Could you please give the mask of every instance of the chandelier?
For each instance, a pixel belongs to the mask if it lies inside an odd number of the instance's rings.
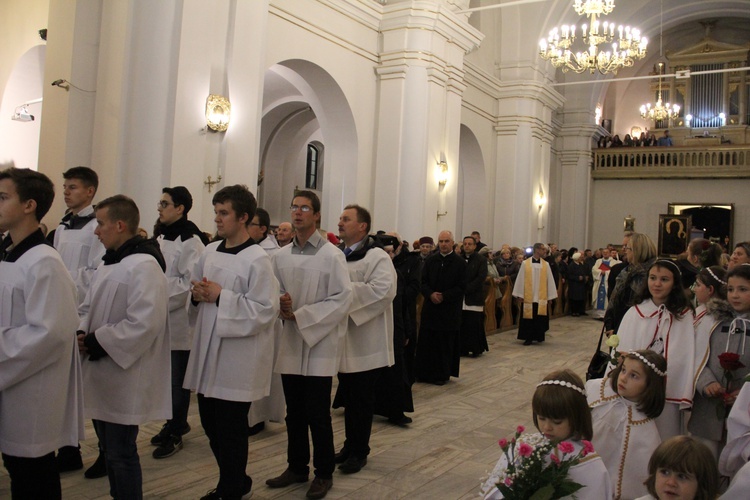
[[[657,100],[655,105],[648,103],[640,106],[640,113],[643,118],[658,121],[675,118],[679,117],[680,106],[676,104],[673,105],[669,103],[663,104],[662,97],[662,90],[661,86],[664,63],[659,61],[659,78]]]
[[[551,30],[548,37],[540,41],[540,56],[565,72],[571,70],[578,74],[588,71],[592,74],[598,70],[601,74],[614,73],[622,67],[632,67],[635,61],[645,57],[648,41],[646,37],[642,37],[639,29],[630,27],[616,26],[614,22],[602,21],[596,18],[611,13],[615,7],[614,0],[574,0],[574,10],[580,15],[587,15],[590,20],[588,24],[583,24],[579,30],[575,25],[565,25]],[[572,47],[578,35],[581,38],[586,50],[573,52]],[[601,44],[611,44],[611,50],[599,50]]]

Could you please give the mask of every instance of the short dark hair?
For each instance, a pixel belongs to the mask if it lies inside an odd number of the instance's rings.
[[[544,247],[544,243],[542,243],[538,242],[533,245],[533,250],[543,249]]]
[[[690,436],[677,435],[661,443],[651,455],[648,466],[648,477],[644,484],[651,495],[656,497],[655,482],[658,469],[667,469],[671,471],[690,474],[694,475],[698,485],[695,500],[714,500],[719,492],[719,473],[716,460],[707,446]]]
[[[167,194],[171,197],[175,206],[183,206],[184,208],[183,215],[186,216],[192,207],[193,203],[192,195],[186,187],[182,186],[177,186],[173,187],[165,187],[162,189],[162,193]]]
[[[368,210],[362,207],[357,204],[350,204],[345,206],[344,210],[353,209],[357,212],[357,221],[360,223],[366,223],[366,233],[369,234],[371,226],[371,216]]]
[[[473,236],[475,235],[480,237],[481,239],[481,233],[480,235],[479,231],[472,231],[471,234]]]
[[[257,203],[254,196],[245,185],[238,184],[225,187],[216,192],[212,200],[212,204],[223,203],[229,202],[238,219],[242,217],[243,214],[247,214],[247,225],[249,225],[255,215],[257,207]]]
[[[305,198],[309,200],[312,206],[314,213],[319,213],[321,209],[321,203],[319,198],[315,192],[308,190],[301,190],[296,193],[293,198],[301,197]]]
[[[35,218],[40,222],[49,210],[54,199],[54,184],[46,175],[30,169],[21,169],[12,167],[0,172],[0,180],[8,179],[13,182],[17,193],[21,202],[32,200],[36,201]]]
[[[135,202],[130,198],[124,195],[120,194],[105,199],[101,201],[96,205],[95,210],[98,211],[107,207],[108,211],[107,213],[109,221],[123,221],[126,225],[128,231],[134,235],[138,232],[140,217],[139,210]]]
[[[644,364],[645,368],[646,383],[646,387],[640,399],[637,403],[637,408],[651,419],[655,418],[661,415],[665,404],[666,392],[666,377],[658,374],[651,368]],[[628,352],[622,354],[622,360],[627,359],[637,361],[643,364],[643,362],[638,356],[642,356],[655,365],[663,373],[667,373],[667,362],[664,357],[650,350],[639,350],[634,353]],[[613,390],[619,394],[618,387],[618,378],[622,370],[623,363],[621,361],[608,375]]]
[[[77,166],[69,169],[63,173],[63,178],[67,180],[72,179],[77,179],[83,181],[84,185],[88,187],[94,187],[95,191],[98,189],[99,181],[97,173],[89,167],[81,166]]]
[[[543,381],[555,380],[569,383],[581,389],[582,392],[566,386],[553,384],[537,386],[532,399],[533,420],[536,427],[539,428],[537,415],[552,419],[568,419],[573,437],[578,440],[582,439],[591,440],[593,436],[593,429],[591,413],[587,400],[584,383],[579,376],[569,369],[565,369],[553,372],[544,377]]]
[[[653,297],[648,287],[648,279],[651,269],[656,268],[668,270],[673,278],[673,285],[664,305],[678,320],[683,319],[682,313],[687,309],[692,309],[692,305],[684,292],[682,285],[681,273],[676,263],[668,259],[655,260],[648,269],[644,280],[639,291],[636,293],[633,304],[638,304]]]
[[[270,215],[265,209],[258,207],[255,214],[258,218],[260,226],[264,226],[265,228],[263,231],[263,237],[267,237],[270,225]]]
[[[727,272],[726,277],[727,282],[731,278],[735,277],[742,278],[746,280],[750,281],[750,265],[744,264],[735,265],[731,270]]]

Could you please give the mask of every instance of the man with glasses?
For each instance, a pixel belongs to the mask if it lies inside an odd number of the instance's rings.
[[[268,255],[272,257],[280,247],[272,236],[269,236],[270,216],[268,212],[264,209],[259,207],[256,211],[256,214],[253,218],[248,227],[248,232],[250,236],[259,246],[265,250]]]
[[[288,440],[287,455],[288,467],[280,476],[267,480],[266,484],[272,488],[281,488],[308,481],[310,454],[308,430],[312,433],[314,478],[306,498],[324,498],[331,487],[335,453],[330,409],[333,374],[337,373],[341,346],[346,330],[349,308],[352,298],[351,284],[344,256],[339,249],[329,244],[316,229],[320,216],[320,201],[313,191],[300,191],[292,200],[291,215],[296,234],[291,244],[281,249],[274,257],[274,271],[280,285],[281,297],[281,314],[284,324],[274,372],[281,374],[287,408],[286,420]]]
[[[182,387],[192,342],[192,331],[188,323],[187,303],[190,295],[192,272],[208,241],[205,235],[192,221],[188,220],[187,215],[193,204],[192,197],[188,189],[182,186],[163,188],[161,200],[157,204],[159,217],[156,229],[157,241],[166,262],[166,274],[168,281],[169,309],[168,321],[170,330],[172,418],[165,423],[159,433],[151,439],[151,444],[158,446],[153,452],[154,459],[168,458],[178,452],[183,447],[182,436],[191,430],[187,420],[190,398],[190,391]]]

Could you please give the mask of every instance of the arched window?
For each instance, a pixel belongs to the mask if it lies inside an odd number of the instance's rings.
[[[307,147],[306,173],[305,182],[306,189],[318,190],[320,152],[319,148],[311,143]]]

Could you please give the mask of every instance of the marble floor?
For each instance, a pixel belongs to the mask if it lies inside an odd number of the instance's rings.
[[[480,484],[500,455],[497,439],[510,435],[519,423],[533,429],[530,401],[536,383],[554,369],[570,368],[583,377],[603,323],[585,316],[577,318],[567,317],[552,320],[546,343],[524,347],[515,338],[515,329],[488,336],[490,351],[479,358],[461,358],[461,376],[442,387],[417,383],[413,388],[415,406],[414,421],[407,429],[393,426],[380,417],[375,417],[367,466],[359,473],[351,475],[334,474],[334,486],[326,498],[369,499],[463,499],[476,498]],[[149,440],[160,429],[161,421],[142,426],[138,441],[144,480],[144,497],[152,499],[196,499],[215,487],[218,471],[199,421],[196,403],[192,401],[189,420],[193,430],[184,437],[184,449],[170,458],[159,460],[152,459]],[[282,489],[269,489],[264,482],[286,469],[286,437],[284,424],[269,423],[263,432],[249,439],[249,461],[247,470],[254,480],[253,499],[260,500],[277,498],[304,499],[309,484],[299,484]],[[86,480],[81,471],[62,474],[63,498],[67,500],[109,499],[107,478]],[[84,463],[87,468],[96,458],[96,438],[88,421],[86,442],[81,443]],[[337,409],[333,414],[334,438],[338,450],[344,440],[344,413]],[[0,498],[10,498],[8,477],[5,469],[0,469]]]

